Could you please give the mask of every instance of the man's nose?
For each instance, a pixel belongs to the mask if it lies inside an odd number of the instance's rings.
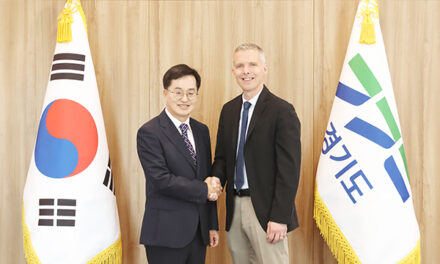
[[[183,93],[181,100],[182,101],[186,102],[187,101],[189,100],[188,94],[187,93]]]

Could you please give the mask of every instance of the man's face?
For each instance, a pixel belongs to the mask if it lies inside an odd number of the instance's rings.
[[[236,52],[233,57],[234,61],[232,71],[235,77],[238,84],[244,92],[250,92],[257,91],[263,87],[264,79],[267,72],[267,65],[261,61],[259,51],[252,49],[247,50],[241,50]]]
[[[196,80],[193,75],[188,75],[180,78],[172,80],[170,86],[166,89],[163,90],[164,95],[166,104],[166,107],[171,114],[180,121],[182,122],[186,121],[193,110],[194,106],[197,101],[197,91]],[[191,100],[189,95],[194,95]]]

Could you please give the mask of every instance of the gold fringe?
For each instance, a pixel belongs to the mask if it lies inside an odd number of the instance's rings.
[[[420,241],[420,237],[415,247],[414,248],[405,258],[398,262],[398,264],[420,264],[421,262],[421,252]]]
[[[85,264],[122,264],[122,247],[121,236],[119,236],[118,240],[113,244]],[[25,255],[28,264],[42,264],[38,257],[34,250],[31,240],[31,236],[25,221],[24,204],[22,207],[22,216],[23,238],[23,243]]]
[[[344,235],[340,230],[331,215],[319,194],[315,184],[314,214],[314,218],[317,225],[320,230],[321,234],[324,238],[334,256],[339,263],[344,263],[348,264],[355,263],[361,263],[358,257]]]
[[[25,220],[24,204],[23,203],[22,210],[22,218],[23,238],[23,244],[25,255],[26,260],[28,264],[41,264],[41,263],[37,255],[34,250],[31,240],[30,233],[26,223]]]
[[[121,264],[122,262],[122,244],[121,237],[119,237],[117,241],[109,247],[100,253],[92,259],[85,264]]]
[[[355,252],[343,234],[338,227],[319,194],[315,185],[314,214],[314,218],[317,225],[320,230],[321,234],[324,238],[337,261],[340,263],[348,264],[361,263]],[[397,263],[399,264],[420,264],[421,262],[420,237],[418,242],[413,250],[404,258]]]
[[[363,1],[365,5],[361,10],[361,15],[363,16],[363,20],[361,26],[361,32],[360,36],[359,43],[364,44],[372,44],[376,43],[375,30],[375,26],[372,20],[373,16],[374,17],[378,18],[378,5],[376,0],[373,0],[372,3],[374,8],[373,11],[370,7],[370,0],[363,0]]]

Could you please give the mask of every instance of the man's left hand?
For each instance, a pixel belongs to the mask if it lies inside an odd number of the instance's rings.
[[[267,227],[267,242],[275,244],[276,243],[286,238],[287,234],[287,225],[270,221],[269,220]]]
[[[216,247],[218,245],[219,241],[219,236],[218,231],[214,230],[209,230],[210,244],[208,244],[212,247]]]

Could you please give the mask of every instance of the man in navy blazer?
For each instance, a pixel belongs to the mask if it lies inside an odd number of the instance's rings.
[[[140,238],[140,243],[145,245],[147,257],[149,264],[185,264],[200,264],[205,263],[206,245],[215,246],[219,243],[216,200],[221,191],[220,183],[215,178],[209,177],[211,165],[211,151],[209,131],[207,126],[191,118],[190,115],[195,105],[200,85],[200,77],[198,72],[184,64],[180,64],[168,69],[163,78],[163,91],[166,107],[159,115],[143,125],[137,132],[137,150],[146,178],[146,203]]]

